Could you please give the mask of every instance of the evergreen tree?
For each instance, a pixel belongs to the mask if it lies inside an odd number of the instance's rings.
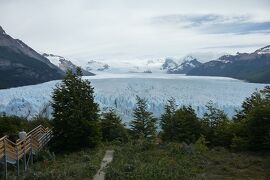
[[[121,142],[127,142],[128,138],[128,136],[127,131],[122,123],[122,119],[112,110],[109,110],[109,112],[104,113],[102,118],[101,119],[101,127],[102,137],[104,141],[112,141],[117,140]]]
[[[202,128],[203,132],[202,132],[205,136],[210,145],[215,146],[222,146],[229,147],[231,143],[233,136],[231,128],[231,123],[228,118],[226,114],[222,110],[215,108],[212,102],[210,101],[206,106],[208,111],[204,114],[204,116],[202,120]]]
[[[234,119],[234,131],[235,137],[233,138],[232,147],[236,149],[247,150],[256,150],[254,151],[263,150],[270,150],[270,86],[267,86],[262,90],[254,92],[251,96],[244,101],[242,105],[242,110],[238,112],[238,113]]]
[[[175,114],[177,106],[174,98],[170,98],[172,99],[169,99],[167,104],[165,106],[164,110],[165,110],[163,114],[161,115],[161,119],[160,124],[162,131],[162,138],[163,140],[167,140],[171,141],[175,135],[176,134],[174,126],[175,122]]]
[[[175,130],[172,131],[174,132],[172,140],[175,141],[180,142],[193,143],[200,137],[201,129],[199,120],[194,110],[191,106],[182,106],[180,109],[176,110],[175,115],[174,121],[174,125],[171,127]]]
[[[135,137],[142,137],[148,139],[152,139],[155,137],[156,133],[156,118],[153,117],[153,113],[148,111],[147,110],[147,103],[146,99],[141,98],[138,96],[136,96],[137,104],[136,102],[137,107],[136,107],[133,112],[134,120],[130,122],[132,123],[130,125]]]
[[[89,80],[82,80],[82,71],[78,67],[76,75],[71,72],[73,71],[68,71],[66,75],[61,84],[57,86],[53,93],[52,100],[53,98],[52,106],[54,111],[53,112],[54,140],[54,146],[59,150],[72,150],[77,149],[83,147],[92,147],[98,144],[100,140],[100,132],[98,116],[98,104],[94,102],[94,90],[91,86]]]

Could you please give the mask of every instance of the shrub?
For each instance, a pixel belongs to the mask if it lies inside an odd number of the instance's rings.
[[[113,110],[109,110],[111,111],[104,113],[101,119],[101,130],[103,142],[104,141],[112,142],[113,141],[117,143],[117,141],[120,142],[127,142],[128,140],[128,136],[127,131],[123,124],[122,125],[122,120]]]

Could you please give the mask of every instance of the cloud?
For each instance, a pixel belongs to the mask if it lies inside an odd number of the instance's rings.
[[[172,15],[166,15],[155,17],[151,20],[155,24],[171,25],[179,28],[192,29],[197,30],[203,33],[212,34],[221,34],[230,33],[237,34],[264,33],[268,33],[270,30],[270,21],[260,22],[253,22],[250,15],[231,16],[227,16],[216,14],[204,14],[200,15],[194,14],[185,15],[179,14]]]
[[[90,59],[99,59],[111,61],[113,60],[117,61],[129,59],[134,61],[138,58],[142,57],[157,58],[169,56],[184,56],[189,53],[194,52],[203,52],[212,50],[202,48],[208,46],[227,46],[227,48],[221,49],[212,49],[216,52],[224,52],[233,53],[240,50],[231,46],[241,44],[269,44],[270,35],[269,31],[270,13],[270,0],[245,0],[245,2],[232,0],[224,0],[220,1],[214,0],[149,0],[145,1],[141,0],[116,0],[112,1],[104,0],[78,0],[74,1],[66,0],[48,0],[44,1],[30,0],[0,0],[0,24],[8,34],[15,38],[20,39],[33,48],[38,51],[56,54],[77,59],[83,65]],[[239,49],[248,52],[254,51],[253,47],[248,47]]]
[[[202,49],[219,49],[234,48],[255,48],[255,49],[259,47],[263,47],[267,45],[265,44],[237,44],[233,45],[229,45],[213,46],[208,46],[200,48]]]
[[[270,29],[270,21],[268,22],[243,22],[225,23],[220,23],[212,24],[208,26],[202,28],[201,30],[206,33],[215,34],[223,34],[228,33],[239,34],[239,35],[255,33],[255,34],[260,33],[264,33],[262,34],[269,33]]]

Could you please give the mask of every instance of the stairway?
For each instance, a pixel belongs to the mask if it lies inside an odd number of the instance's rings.
[[[19,140],[15,143],[9,140],[7,136],[0,138],[0,163],[4,165],[5,177],[7,180],[7,165],[10,164],[16,166],[17,170],[17,175],[19,178],[19,165],[21,159],[23,162],[25,172],[29,167],[29,163],[32,162],[33,158],[33,154],[34,154],[39,151],[50,141],[53,136],[53,134],[52,129],[46,128],[45,128],[41,125],[39,125],[28,133],[27,132],[27,136],[23,141]]]

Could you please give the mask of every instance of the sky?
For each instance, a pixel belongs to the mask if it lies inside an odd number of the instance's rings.
[[[82,62],[93,59],[108,61],[119,60],[126,60],[135,61],[139,59],[166,57],[178,57],[193,54],[207,58],[212,58],[217,55],[225,53],[247,52],[251,52],[259,48],[270,44],[270,0],[94,0],[0,0],[0,24],[7,33],[13,37],[20,39],[37,51],[51,53],[77,59]]]

